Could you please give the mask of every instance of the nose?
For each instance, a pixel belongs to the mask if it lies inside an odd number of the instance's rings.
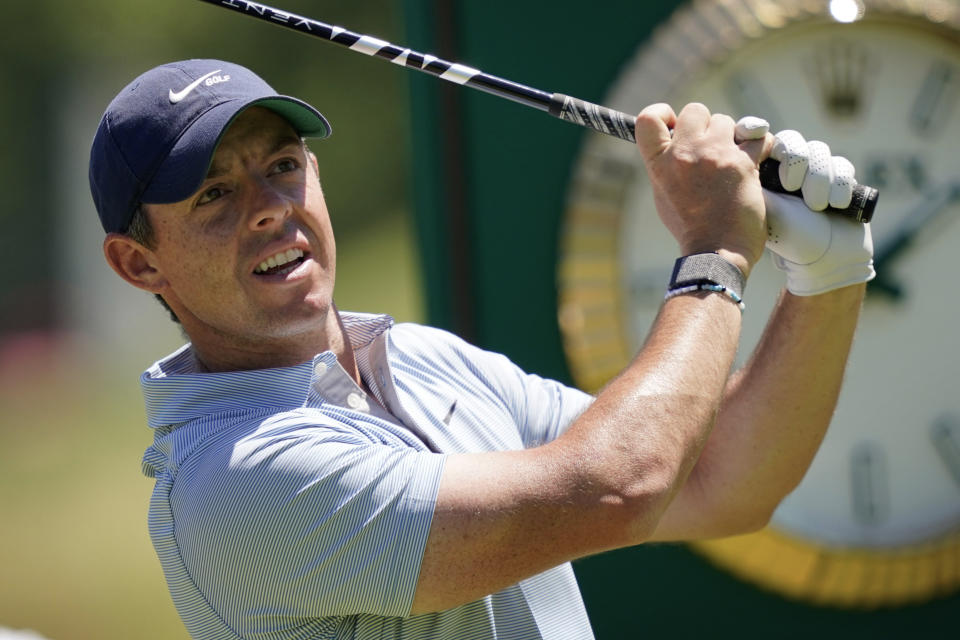
[[[248,223],[251,229],[257,231],[269,230],[281,225],[292,212],[292,202],[286,195],[276,189],[268,180],[261,179],[252,184],[253,193],[251,199],[248,217]]]

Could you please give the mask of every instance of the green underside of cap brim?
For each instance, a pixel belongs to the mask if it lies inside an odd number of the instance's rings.
[[[260,106],[270,109],[288,120],[301,136],[313,138],[326,138],[332,133],[332,129],[327,120],[317,111],[305,103],[295,99],[283,96],[276,96],[255,101],[248,106]]]

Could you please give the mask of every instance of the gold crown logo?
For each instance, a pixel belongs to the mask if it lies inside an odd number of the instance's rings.
[[[825,47],[819,48],[807,61],[806,68],[814,89],[820,96],[824,108],[831,117],[850,118],[857,117],[866,101],[867,82],[872,66],[868,52],[862,46],[843,40],[835,40]]]

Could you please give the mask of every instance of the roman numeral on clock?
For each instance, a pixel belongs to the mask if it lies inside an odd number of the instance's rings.
[[[851,454],[851,481],[853,514],[856,520],[863,525],[874,526],[886,520],[889,513],[889,496],[887,462],[884,450],[877,442],[864,441],[855,446]]]
[[[955,103],[960,92],[960,71],[957,67],[941,60],[932,63],[915,99],[909,116],[911,125],[917,132],[922,134],[937,135],[938,131],[937,124],[943,121],[947,118]]]
[[[931,439],[938,455],[950,473],[955,483],[960,487],[960,420],[954,415],[944,415],[935,422],[931,430]]]

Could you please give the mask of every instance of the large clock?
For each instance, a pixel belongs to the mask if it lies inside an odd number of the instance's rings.
[[[955,592],[960,586],[960,297],[956,276],[960,235],[960,6],[947,0],[858,1],[722,0],[694,3],[678,11],[627,64],[602,104],[633,114],[651,102],[703,102],[716,112],[767,117],[774,130],[794,127],[810,139],[823,139],[857,166],[859,180],[881,189],[881,200],[872,224],[878,276],[869,288],[837,411],[827,436],[805,479],[777,510],[769,527],[759,533],[693,545],[705,557],[743,578],[795,599],[842,607],[897,606]],[[659,223],[639,155],[630,144],[591,133],[577,160],[562,233],[559,268],[559,319],[569,366],[578,385],[594,391],[620,370],[639,347],[660,305],[677,245]],[[741,362],[756,342],[784,280],[768,258],[755,268],[747,287]]]

